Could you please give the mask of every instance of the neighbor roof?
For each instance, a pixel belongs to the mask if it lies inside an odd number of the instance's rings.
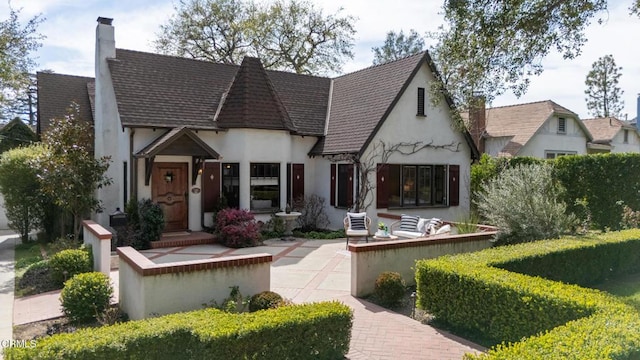
[[[93,123],[93,114],[90,102],[90,96],[87,86],[94,83],[94,79],[89,77],[76,76],[59,74],[44,72],[37,72],[37,79],[38,105],[38,118],[37,133],[40,134],[48,129],[51,119],[64,117],[73,100],[79,105],[80,116],[82,119]]]
[[[516,156],[521,149],[535,134],[546,121],[553,115],[570,117],[574,118],[590,140],[590,135],[588,131],[580,121],[578,115],[570,110],[550,100],[499,107],[490,108],[486,110],[486,129],[487,137],[511,137],[510,141],[502,150],[503,155],[512,156]],[[468,119],[468,111],[460,115],[466,120]]]
[[[593,137],[593,142],[598,143],[610,143],[616,135],[621,129],[635,130],[635,127],[614,117],[601,117],[603,118],[584,119],[582,121]]]
[[[128,50],[116,49],[116,59],[110,59],[109,63],[120,116],[123,126],[140,127],[170,127],[187,126],[194,129],[216,129],[234,127],[273,128],[273,116],[266,122],[259,122],[255,116],[250,117],[248,121],[240,122],[237,117],[238,111],[245,112],[259,111],[246,102],[240,108],[237,103],[233,103],[233,116],[221,106],[230,91],[237,89],[258,90],[260,94],[269,94],[269,99],[264,105],[269,107],[269,114],[274,115],[274,107],[284,107],[284,111],[287,115],[281,120],[288,125],[280,126],[287,130],[295,129],[301,134],[321,136],[323,134],[330,79],[300,75],[288,76],[276,71],[266,71],[254,61],[249,61],[244,70],[249,71],[244,74],[237,74],[241,66],[216,63],[177,57]],[[219,108],[225,124],[219,124],[214,121]],[[311,103],[315,104],[314,112],[304,107]],[[260,89],[252,88],[259,83]],[[278,104],[274,104],[274,99],[278,99]],[[260,79],[260,83],[253,82]]]

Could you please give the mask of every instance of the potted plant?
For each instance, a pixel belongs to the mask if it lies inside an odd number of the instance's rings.
[[[381,222],[379,222],[378,225],[378,229],[375,235],[381,237],[387,237],[389,236],[388,227],[385,223]]]

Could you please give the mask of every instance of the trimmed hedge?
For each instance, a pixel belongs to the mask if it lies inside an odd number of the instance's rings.
[[[36,348],[7,348],[4,355],[6,360],[30,359],[164,359],[341,359],[348,352],[352,325],[352,312],[347,306],[337,302],[323,302],[319,303],[288,306],[251,313],[233,314],[210,308],[191,312],[174,314],[155,318],[118,324],[99,328],[87,328],[79,330],[72,334],[60,334],[39,340]]]
[[[569,359],[632,359],[640,354],[640,313],[613,296],[600,291],[509,271],[503,268],[524,270],[535,273],[534,269],[546,268],[535,275],[553,274],[556,279],[574,279],[582,283],[591,274],[601,275],[638,269],[638,254],[625,254],[640,246],[640,229],[585,238],[567,238],[494,248],[478,252],[416,261],[417,305],[443,321],[457,327],[479,332],[499,345],[482,355],[467,355],[467,359]],[[602,258],[595,261],[592,257],[580,258],[583,254],[594,254],[598,252]],[[553,267],[563,264],[563,260],[571,265]],[[586,275],[577,275],[583,268]]]

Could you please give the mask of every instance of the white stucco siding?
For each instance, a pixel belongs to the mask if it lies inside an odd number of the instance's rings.
[[[511,140],[514,136],[505,136],[501,137],[494,137],[485,139],[485,152],[489,155],[493,157],[497,157],[504,148]]]
[[[468,215],[469,209],[469,197],[471,150],[462,133],[454,128],[447,103],[442,98],[437,107],[432,107],[428,89],[433,78],[431,71],[427,65],[423,65],[406,89],[364,153],[362,159],[376,158],[375,163],[380,162],[379,151],[381,141],[386,144],[411,143],[431,144],[433,146],[442,146],[446,148],[434,148],[428,146],[414,154],[406,155],[394,152],[389,158],[388,163],[405,164],[450,165],[460,165],[459,194],[459,206],[388,209],[376,209],[376,189],[370,193],[371,205],[367,210],[374,223],[377,221],[377,212],[383,212],[399,214],[409,213],[426,217],[438,217],[449,220],[455,220]],[[425,96],[426,117],[416,116],[417,108],[417,91],[419,87],[427,89]],[[372,171],[369,181],[376,184],[376,173]]]
[[[227,131],[199,131],[195,134],[221,155],[220,163],[238,163],[240,167],[240,208],[250,209],[250,164],[258,162],[265,163],[280,163],[280,197],[281,209],[286,207],[286,177],[287,163],[304,163],[305,181],[305,194],[315,193],[314,189],[316,176],[315,169],[315,163],[307,155],[318,139],[310,136],[305,137],[292,135],[285,131],[281,131],[250,129],[231,129]],[[202,227],[201,211],[202,207],[201,193],[195,194],[190,190],[196,187],[201,189],[201,178],[197,177],[195,185],[192,185],[192,159],[188,156],[168,156],[164,155],[155,157],[155,162],[188,162],[189,200],[189,229],[199,231]],[[167,130],[137,129],[135,133],[134,148],[134,153],[139,151],[166,132]],[[145,167],[143,159],[138,161],[137,172],[138,182],[137,187],[138,199],[151,198],[151,185],[144,185],[145,173]],[[212,222],[211,214],[205,214],[204,221],[204,226],[210,226]],[[256,219],[264,221],[269,220],[269,215],[257,215]]]
[[[546,158],[546,153],[550,151],[553,152],[562,152],[580,154],[586,154],[588,137],[577,123],[575,118],[566,117],[566,133],[558,133],[558,116],[551,116],[538,130],[516,155],[519,156],[530,156],[540,158]]]
[[[612,147],[611,152],[616,153],[622,153],[627,152],[636,153],[640,152],[640,143],[638,134],[635,130],[629,129],[626,144],[624,141],[624,129],[621,129],[614,137],[611,143]]]

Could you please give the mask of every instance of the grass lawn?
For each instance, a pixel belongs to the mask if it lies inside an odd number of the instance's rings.
[[[28,266],[43,259],[41,252],[41,243],[34,241],[24,244],[22,243],[15,246],[15,263],[16,277],[19,272],[21,276]]]
[[[640,273],[637,273],[619,277],[618,277],[592,287],[607,292],[621,298],[621,300],[640,311]]]

